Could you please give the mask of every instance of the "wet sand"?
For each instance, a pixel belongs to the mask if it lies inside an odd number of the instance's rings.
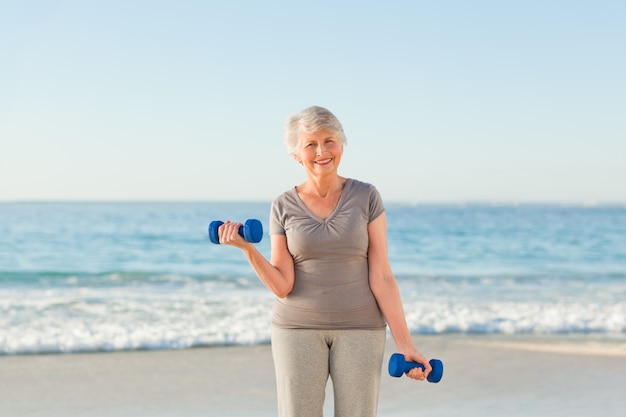
[[[245,347],[218,347],[183,350],[51,355],[0,356],[0,416],[85,416],[151,416],[276,416],[275,385],[270,345]],[[626,345],[615,342],[588,342],[559,339],[443,336],[421,336],[416,339],[417,346],[425,355],[442,359],[445,367],[443,379],[437,384],[390,377],[384,368],[378,415],[382,417],[435,416],[533,416],[537,417],[601,415],[605,417],[622,416],[626,407]],[[332,391],[329,383],[325,416],[332,416]],[[393,342],[388,339],[386,361],[393,352]]]

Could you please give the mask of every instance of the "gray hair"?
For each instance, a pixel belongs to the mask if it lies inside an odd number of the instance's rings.
[[[298,151],[300,133],[311,133],[322,130],[327,130],[336,134],[339,143],[346,145],[347,141],[341,124],[335,115],[325,108],[318,106],[311,106],[298,113],[291,115],[285,123],[285,144],[290,155],[295,155]]]

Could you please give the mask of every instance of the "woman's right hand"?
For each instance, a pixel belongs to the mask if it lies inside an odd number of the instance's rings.
[[[218,236],[220,244],[224,244],[234,246],[239,248],[243,248],[251,243],[246,241],[243,237],[239,235],[239,229],[242,225],[242,223],[232,222],[228,220],[218,228]]]

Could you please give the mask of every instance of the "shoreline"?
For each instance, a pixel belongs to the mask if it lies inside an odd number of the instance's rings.
[[[514,336],[491,335],[484,337],[476,337],[465,341],[469,344],[477,346],[548,353],[573,355],[584,356],[600,356],[622,358],[626,358],[626,340],[591,338],[577,335],[564,337],[554,336]]]
[[[626,339],[601,335],[576,334],[558,335],[517,334],[513,335],[503,334],[447,333],[449,334],[427,334],[411,335],[416,344],[423,340],[434,340],[440,338],[447,340],[479,346],[545,352],[592,356],[626,357]],[[149,348],[110,350],[80,350],[66,352],[62,351],[13,353],[0,352],[0,359],[7,357],[19,358],[24,357],[90,355],[108,355],[134,353],[178,352],[210,349],[253,348],[257,347],[270,346],[270,341],[258,343],[244,344],[223,344],[177,348]],[[387,345],[393,345],[393,340],[388,332],[387,337]]]
[[[195,348],[183,350],[140,351],[0,356],[0,408],[6,415],[52,417],[74,415],[90,417],[111,416],[239,416],[276,416],[275,384],[270,345]],[[419,350],[427,356],[442,359],[445,370],[440,384],[410,381],[406,378],[391,378],[386,371],[387,361],[394,349],[393,340],[387,340],[378,415],[382,417],[435,416],[559,416],[580,417],[599,413],[606,417],[621,416],[626,405],[622,390],[626,383],[626,344],[622,341],[583,341],[565,338],[493,337],[457,335],[414,336]],[[332,388],[329,382],[324,416],[332,416]]]

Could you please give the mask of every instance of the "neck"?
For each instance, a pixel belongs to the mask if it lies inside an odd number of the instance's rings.
[[[309,178],[301,187],[302,190],[309,193],[314,194],[322,198],[325,198],[330,195],[336,192],[340,192],[343,188],[346,179],[339,176],[335,175],[331,177],[315,178]]]

